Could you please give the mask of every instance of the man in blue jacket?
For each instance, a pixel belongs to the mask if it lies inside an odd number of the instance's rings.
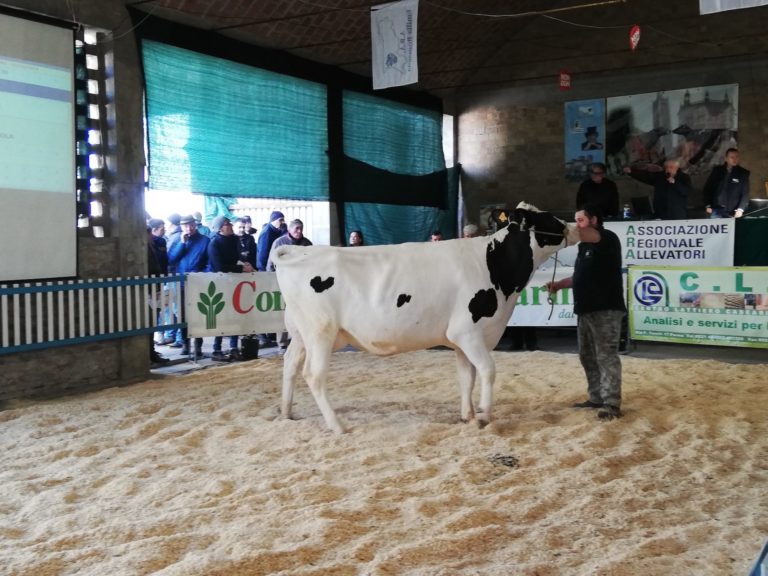
[[[169,264],[176,266],[176,273],[181,274],[206,271],[208,266],[208,246],[210,239],[198,232],[194,216],[188,215],[180,219],[181,233],[179,240],[170,247],[168,252]],[[183,347],[181,351],[182,355],[190,355],[190,344],[186,328],[182,328]],[[194,359],[203,358],[202,349],[203,338],[195,338]],[[182,288],[182,308],[184,305],[185,292]]]
[[[264,225],[257,240],[257,271],[266,271],[270,252],[273,244],[276,239],[285,234],[287,230],[283,213],[279,211],[272,211],[270,218],[270,222]]]
[[[731,217],[740,218],[749,204],[749,171],[739,165],[739,151],[735,148],[729,148],[725,156],[725,163],[713,168],[704,186],[703,190],[707,213],[713,218],[726,218]]]
[[[230,273],[252,272],[255,270],[250,263],[241,261],[239,237],[235,235],[231,221],[226,216],[217,216],[212,223],[212,230],[214,234],[208,246],[209,271]],[[227,362],[236,359],[242,359],[238,349],[238,336],[229,336],[230,342],[230,349],[228,354],[222,353],[222,336],[214,336],[212,360]]]
[[[273,243],[281,236],[286,233],[287,229],[285,222],[284,214],[279,211],[273,211],[270,216],[270,222],[264,225],[259,235],[257,242],[257,271],[267,271],[267,267],[270,253]],[[258,335],[261,347],[276,346],[276,334],[268,333],[263,333]]]

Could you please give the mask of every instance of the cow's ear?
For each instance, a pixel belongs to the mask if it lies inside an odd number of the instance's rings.
[[[509,209],[505,208],[494,208],[491,212],[488,223],[490,228],[492,224],[496,229],[500,229],[507,226],[510,222],[510,213]]]

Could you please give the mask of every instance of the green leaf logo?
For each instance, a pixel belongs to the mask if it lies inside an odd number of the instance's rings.
[[[217,293],[215,283],[211,281],[206,292],[199,293],[199,301],[197,305],[198,310],[206,317],[206,329],[210,330],[216,328],[216,316],[225,308],[225,304],[222,292]]]

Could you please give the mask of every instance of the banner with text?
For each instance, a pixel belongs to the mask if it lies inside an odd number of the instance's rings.
[[[552,281],[553,277],[552,272],[537,270],[529,283],[521,294],[507,326],[564,327],[577,327],[577,318],[573,310],[573,296],[570,288],[560,290],[554,295],[551,304],[548,298],[549,294],[543,287],[547,282]],[[559,267],[555,274],[556,281],[573,275],[573,268]],[[626,293],[627,274],[623,274],[623,285]]]
[[[537,270],[529,283],[521,293],[507,326],[576,326],[576,318],[573,312],[573,305],[571,289],[569,288],[558,291],[554,296],[551,304],[548,299],[549,293],[542,287],[554,278],[551,272]],[[556,280],[572,276],[573,269],[559,267],[555,275]]]
[[[268,332],[284,331],[284,304],[275,273],[271,272],[239,273],[193,273],[185,275],[185,314],[189,335],[195,337],[243,335]]]
[[[630,304],[630,334],[633,339],[683,343],[761,348],[768,348],[768,267],[690,267],[674,266],[658,267],[634,266],[629,268]]]
[[[658,221],[622,221],[605,223],[605,228],[617,234],[622,246],[623,266],[638,265],[678,265],[682,263],[691,266],[733,266],[735,224],[733,219]],[[578,252],[577,246],[572,246],[557,252],[560,265],[573,266]],[[545,270],[554,264],[552,259],[539,268]]]

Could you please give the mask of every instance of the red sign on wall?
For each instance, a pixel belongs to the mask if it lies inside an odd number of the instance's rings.
[[[641,31],[639,25],[634,25],[631,29],[629,35],[629,42],[631,50],[634,51],[639,43],[641,34]]]
[[[559,87],[561,91],[570,90],[571,86],[571,75],[567,70],[563,69],[559,73]]]

